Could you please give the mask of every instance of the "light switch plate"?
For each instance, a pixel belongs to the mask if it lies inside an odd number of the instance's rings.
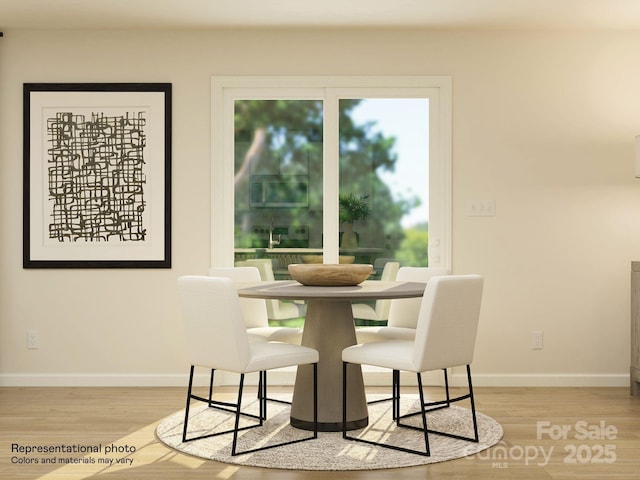
[[[467,216],[474,217],[492,217],[496,215],[496,204],[495,200],[474,200],[468,203],[467,210]]]

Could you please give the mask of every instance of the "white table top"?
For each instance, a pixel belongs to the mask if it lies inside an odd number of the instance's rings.
[[[397,281],[386,282],[371,280],[366,281],[356,286],[305,286],[293,280],[247,283],[238,283],[238,293],[240,297],[251,298],[300,300],[323,299],[329,300],[380,299],[409,298],[422,296],[426,287],[426,283]]]

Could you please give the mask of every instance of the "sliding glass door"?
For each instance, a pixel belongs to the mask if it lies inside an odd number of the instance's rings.
[[[385,263],[394,260],[402,265],[423,266],[430,265],[449,266],[450,192],[449,163],[449,81],[439,77],[399,78],[215,77],[212,82],[212,265],[229,266],[249,259],[270,258],[276,278],[287,278],[287,264],[302,262],[348,262],[373,263],[379,275]]]

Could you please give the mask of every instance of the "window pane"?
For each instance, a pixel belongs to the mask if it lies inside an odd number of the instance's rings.
[[[286,278],[288,263],[299,262],[302,253],[321,253],[322,243],[322,132],[323,106],[321,100],[236,100],[234,125],[235,159],[235,261],[251,258],[271,258],[276,278]]]
[[[385,262],[389,260],[399,261],[401,265],[418,266],[427,266],[429,203],[429,99],[415,98],[368,98],[364,99],[344,99],[340,101],[340,165],[341,241],[341,255],[355,256],[355,262],[375,264],[375,274],[380,275]],[[344,207],[348,204],[356,208],[355,218]],[[355,240],[351,234],[352,229],[355,233]]]

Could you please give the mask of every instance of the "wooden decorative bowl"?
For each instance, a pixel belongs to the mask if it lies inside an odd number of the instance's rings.
[[[323,255],[302,255],[301,258],[302,262],[306,264],[322,264],[323,260]],[[352,264],[355,260],[355,256],[349,255],[339,255],[339,264]]]
[[[357,285],[364,281],[372,273],[373,267],[369,264],[289,264],[288,267],[289,272],[293,279],[304,285],[311,286],[352,286]]]

